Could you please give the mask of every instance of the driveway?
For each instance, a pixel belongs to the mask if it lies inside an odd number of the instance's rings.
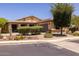
[[[66,49],[58,46],[54,44],[46,43],[34,43],[32,44],[22,44],[8,45],[0,45],[0,56],[79,56],[79,54]]]

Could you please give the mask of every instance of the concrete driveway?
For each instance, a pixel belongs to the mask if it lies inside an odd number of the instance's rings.
[[[66,49],[53,44],[47,43],[37,43],[33,44],[22,44],[8,45],[0,45],[0,56],[79,56],[79,54]]]

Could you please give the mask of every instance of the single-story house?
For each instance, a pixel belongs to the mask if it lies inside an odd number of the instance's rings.
[[[10,32],[10,31],[13,32],[17,32],[17,28],[21,26],[33,26],[38,25],[43,26],[43,31],[45,31],[45,32],[49,30],[53,27],[53,24],[52,19],[40,19],[34,16],[30,16],[26,17],[19,19],[15,21],[9,21],[6,23],[7,27],[7,31]]]

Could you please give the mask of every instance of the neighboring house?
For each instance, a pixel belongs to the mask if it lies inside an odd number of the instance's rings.
[[[12,31],[13,32],[17,32],[17,28],[21,26],[33,26],[38,25],[43,26],[43,31],[45,32],[49,30],[53,27],[53,23],[51,19],[40,19],[34,16],[27,16],[29,17],[22,18],[15,21],[11,21],[7,22],[6,26],[8,26],[7,30],[8,32]]]

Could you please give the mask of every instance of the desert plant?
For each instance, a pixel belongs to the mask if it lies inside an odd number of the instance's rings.
[[[70,27],[69,29],[72,33],[78,30],[78,28],[76,27]]]
[[[77,36],[79,36],[79,31],[75,31],[72,35]]]
[[[54,36],[50,33],[45,33],[44,38],[52,38]]]
[[[45,38],[52,38],[53,37],[52,32],[50,29],[49,31],[47,31],[44,35]]]
[[[17,36],[13,39],[16,40],[22,40],[26,37],[21,35],[19,36]]]

